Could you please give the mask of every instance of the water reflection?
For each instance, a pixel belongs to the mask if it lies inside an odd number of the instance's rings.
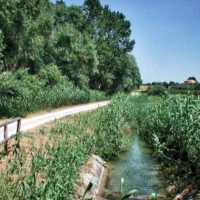
[[[165,193],[162,187],[163,181],[161,177],[158,172],[158,164],[152,157],[152,151],[146,143],[142,140],[138,134],[134,134],[132,140],[132,146],[129,151],[123,153],[119,155],[116,159],[111,162],[112,168],[109,175],[105,188],[107,193],[113,193],[111,194],[119,193],[120,189],[120,181],[121,177],[125,177],[125,191],[136,189],[140,192],[136,194],[148,195],[154,192],[161,194]]]

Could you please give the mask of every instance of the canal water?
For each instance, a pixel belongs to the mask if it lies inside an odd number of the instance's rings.
[[[159,171],[159,165],[153,158],[152,153],[153,153],[150,147],[143,140],[138,134],[134,134],[132,138],[132,145],[130,149],[126,152],[122,153],[117,157],[110,163],[111,165],[108,176],[104,191],[105,196],[110,196],[107,194],[112,194],[111,196],[119,194],[120,190],[120,182],[121,178],[125,178],[125,192],[127,192],[134,189],[138,190],[137,195],[149,195],[152,193],[162,194],[165,195],[164,181]]]

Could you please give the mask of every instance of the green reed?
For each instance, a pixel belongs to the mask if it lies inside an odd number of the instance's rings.
[[[200,176],[200,144],[199,146],[200,140],[200,99],[191,95],[185,96],[171,96],[164,98],[162,102],[158,103],[153,103],[149,102],[142,110],[143,122],[140,131],[144,138],[151,143],[155,151],[154,152],[155,157],[162,160],[165,165],[169,166],[173,166],[173,177],[174,175],[180,178],[180,174],[185,174],[181,177],[187,179],[189,175],[195,174],[195,176]]]
[[[7,176],[18,176],[17,181],[10,181],[5,178],[2,180],[2,184],[9,185],[10,199],[73,199],[74,188],[77,183],[79,169],[83,164],[91,153],[95,153],[102,156],[103,158],[108,159],[122,151],[130,146],[129,139],[132,132],[123,132],[129,128],[137,127],[134,121],[134,116],[132,109],[138,110],[137,103],[134,106],[135,98],[130,95],[120,94],[114,96],[111,102],[108,106],[91,111],[87,113],[74,115],[63,119],[54,121],[51,125],[51,129],[40,129],[38,132],[38,137],[45,137],[48,135],[49,138],[45,145],[41,145],[39,149],[35,149],[30,143],[31,154],[31,158],[29,166],[27,166],[26,159],[26,153],[21,147],[10,161],[6,172]],[[0,199],[6,195],[6,191],[0,194]]]

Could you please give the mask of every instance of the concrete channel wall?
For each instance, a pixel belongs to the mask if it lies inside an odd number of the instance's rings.
[[[90,199],[94,198],[97,200],[108,199],[117,200],[115,199],[120,199],[120,195],[112,194],[108,194],[109,198],[102,198],[101,196],[102,190],[106,181],[107,175],[107,169],[104,167],[106,163],[102,158],[97,155],[93,154],[92,153],[86,162],[82,167],[80,170],[79,175],[79,179],[77,185],[75,189],[75,199],[80,200],[81,200],[87,187],[90,182],[90,180],[93,184],[93,185],[92,189],[88,192],[84,199]],[[144,195],[139,195],[135,194],[128,198],[130,200],[150,200],[150,196]],[[161,197],[157,199],[160,200],[171,200],[171,198],[167,198],[164,196],[159,196]]]
[[[76,199],[80,199],[83,195],[90,181],[93,183],[93,187],[92,188],[87,194],[84,198],[89,199],[96,196],[99,191],[102,182],[103,174],[105,169],[104,164],[106,163],[102,158],[97,155],[93,154],[91,154],[91,155],[84,166],[81,167],[79,175],[80,179],[78,180],[78,184],[75,192],[77,196],[76,195]]]

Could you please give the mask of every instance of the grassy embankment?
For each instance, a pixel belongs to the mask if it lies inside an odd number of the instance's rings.
[[[153,97],[153,100],[148,103],[141,111],[140,118],[140,134],[142,134],[145,140],[147,140],[152,146],[154,150],[154,154],[155,158],[159,159],[163,165],[164,173],[167,179],[170,179],[170,183],[176,184],[176,190],[179,191],[190,185],[194,189],[198,190],[200,187],[199,183],[200,175],[200,117],[199,119],[200,111],[200,99],[191,95],[185,96],[175,96],[174,95],[161,98]],[[160,99],[159,101],[155,101],[155,99]]]
[[[110,159],[111,157],[128,148],[130,144],[129,139],[132,129],[137,127],[138,132],[142,135],[145,140],[149,142],[154,150],[154,157],[161,161],[166,178],[176,185],[177,193],[192,183],[193,188],[199,189],[198,181],[200,177],[200,160],[199,156],[200,150],[199,146],[200,138],[199,130],[200,130],[199,112],[200,108],[200,100],[192,96],[181,97],[177,96],[163,97],[163,98],[140,96],[134,97],[121,94],[115,96],[109,106],[87,113],[65,118],[60,121],[57,121],[33,134],[24,134],[19,143],[14,150],[14,154],[10,159],[7,165],[1,165],[1,181],[0,185],[1,189],[1,199],[68,199],[72,198],[74,186],[78,177],[78,170],[91,152],[98,154],[105,159]]]
[[[0,199],[73,199],[73,191],[78,175],[78,171],[91,152],[99,155],[106,159],[110,159],[111,157],[128,148],[129,144],[129,138],[134,120],[134,114],[131,110],[137,110],[136,103],[132,103],[136,100],[132,96],[122,95],[122,94],[114,97],[111,103],[106,107],[98,109],[94,111],[65,118],[48,125],[36,132],[23,134],[20,140],[15,147],[13,154],[6,165],[7,156],[2,159],[1,169],[0,190],[1,188]]]

